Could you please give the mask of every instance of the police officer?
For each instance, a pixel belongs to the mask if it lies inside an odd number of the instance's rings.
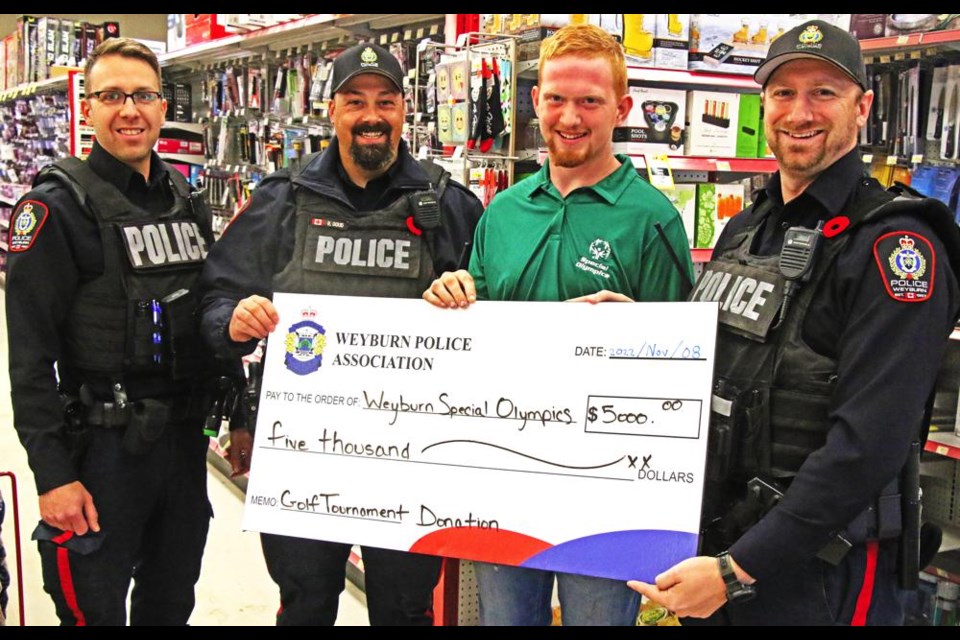
[[[655,584],[629,583],[639,592],[684,616],[731,624],[901,624],[903,619],[901,580],[908,585],[917,572],[916,517],[903,517],[916,500],[916,443],[926,431],[924,414],[960,303],[957,282],[960,239],[950,211],[938,201],[887,191],[866,174],[856,144],[873,102],[858,43],[849,33],[816,19],[780,35],[754,75],[762,90],[766,136],[780,166],[752,206],[729,221],[690,298],[720,303],[720,318],[705,497],[702,551],[712,555],[688,559],[656,576]]]
[[[166,112],[158,61],[150,49],[132,39],[107,39],[88,56],[85,70],[86,96],[80,105],[97,138],[87,161],[69,157],[42,171],[11,216],[6,303],[14,423],[35,476],[42,520],[32,536],[38,541],[45,589],[53,599],[63,625],[124,625],[127,620],[127,602],[131,579],[130,623],[186,625],[194,605],[194,592],[212,511],[206,494],[206,452],[210,441],[203,434],[203,418],[209,403],[200,392],[207,363],[201,356],[194,286],[212,239],[209,212],[193,197],[183,176],[153,153]]]
[[[322,294],[417,298],[437,273],[458,268],[465,262],[482,206],[478,199],[431,164],[417,163],[401,138],[405,117],[402,70],[398,61],[387,50],[372,44],[361,44],[344,51],[334,60],[329,114],[337,134],[323,154],[305,157],[299,167],[283,169],[261,181],[248,208],[237,215],[211,253],[201,279],[204,336],[221,352],[239,355],[251,352],[281,321],[270,299],[273,291]],[[261,538],[268,571],[280,588],[281,608],[276,619],[279,625],[332,625],[335,621],[351,545],[263,533]],[[427,625],[432,623],[432,593],[439,576],[441,558],[363,546],[365,588],[371,625]]]

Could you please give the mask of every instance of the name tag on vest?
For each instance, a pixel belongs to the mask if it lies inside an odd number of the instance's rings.
[[[406,231],[386,229],[368,230],[355,229],[342,231],[310,226],[307,231],[306,246],[303,259],[305,269],[324,272],[387,277],[418,278],[419,274],[422,249],[422,241]]]
[[[720,302],[719,322],[743,334],[764,340],[782,304],[785,279],[778,274],[747,266],[723,262],[708,262],[689,297],[690,301]]]
[[[168,221],[161,222],[138,223],[121,226],[120,233],[131,266],[136,270],[140,270],[188,264],[202,263],[208,252],[207,244],[196,223],[189,221]]]

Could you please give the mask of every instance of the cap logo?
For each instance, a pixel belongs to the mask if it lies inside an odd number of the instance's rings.
[[[378,54],[370,47],[366,47],[360,55],[361,62],[360,66],[363,67],[374,66],[378,66]]]
[[[811,47],[815,46],[819,48],[819,43],[824,37],[818,26],[819,25],[809,25],[798,35],[798,40],[801,46],[806,47]]]

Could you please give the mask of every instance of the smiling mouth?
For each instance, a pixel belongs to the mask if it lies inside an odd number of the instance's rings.
[[[557,134],[561,139],[569,141],[575,141],[584,138],[588,135],[586,132],[576,133],[570,133],[562,132],[558,131]]]
[[[783,133],[792,139],[797,140],[802,140],[811,139],[821,134],[823,132],[820,130],[814,130],[816,131],[800,132],[792,132],[784,131]]]
[[[127,128],[118,130],[120,134],[129,136],[132,135],[139,135],[143,133],[143,129],[132,129]]]

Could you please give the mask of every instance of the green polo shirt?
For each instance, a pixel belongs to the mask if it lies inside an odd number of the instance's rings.
[[[692,282],[693,270],[687,238],[680,215],[667,198],[638,175],[628,156],[616,155],[622,166],[594,186],[578,188],[563,198],[551,182],[549,161],[535,174],[497,195],[486,209],[477,227],[469,267],[476,283],[478,300],[561,301],[606,289],[624,294],[636,301],[680,301],[683,277]],[[671,257],[663,240],[654,227],[658,222],[682,265],[682,272]]]

